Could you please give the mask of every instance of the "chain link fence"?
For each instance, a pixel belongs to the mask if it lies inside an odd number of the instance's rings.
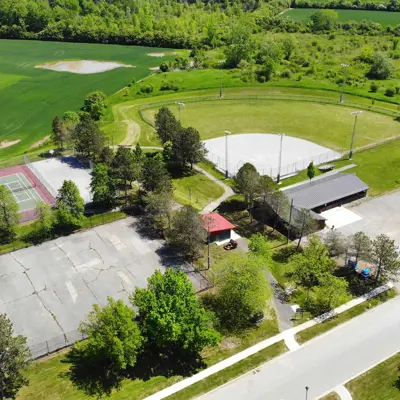
[[[76,342],[86,339],[87,337],[81,333],[77,330],[73,330],[62,335],[56,336],[48,340],[39,343],[29,344],[29,348],[31,352],[32,359],[37,359],[48,355],[65,348],[72,346]]]
[[[281,166],[280,171],[281,178],[282,177],[294,175],[307,168],[311,161],[316,165],[319,165],[333,161],[342,158],[344,154],[343,149],[338,149],[336,150],[331,150],[306,158],[287,164]],[[242,166],[247,161],[241,160],[235,164],[229,161],[227,166],[225,158],[212,152],[208,152],[206,157],[210,161],[220,170],[225,173],[226,167],[230,176],[234,177]],[[266,163],[261,164],[259,163],[252,163],[256,168],[260,174],[269,176],[272,178],[276,178],[279,172],[279,167],[274,167]]]

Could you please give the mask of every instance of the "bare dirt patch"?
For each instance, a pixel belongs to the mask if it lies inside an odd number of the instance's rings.
[[[149,70],[154,71],[158,71],[160,69],[158,65],[157,67],[150,67]]]
[[[3,149],[9,147],[18,143],[22,140],[19,139],[18,140],[10,141],[4,141],[0,142],[0,149]]]
[[[148,56],[153,57],[162,57],[170,55],[176,55],[176,52],[164,53],[166,52],[157,52],[153,53],[147,53]]]
[[[47,136],[40,140],[34,143],[34,144],[30,146],[31,149],[39,147],[43,144],[50,139],[50,135],[47,135]]]
[[[67,72],[79,74],[88,74],[99,73],[111,70],[122,67],[127,67],[132,68],[135,66],[120,63],[116,62],[112,62],[89,60],[80,60],[76,61],[60,61],[45,63],[34,67],[37,68],[47,69],[60,72]]]

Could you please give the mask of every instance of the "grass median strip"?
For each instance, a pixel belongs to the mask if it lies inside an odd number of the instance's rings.
[[[169,400],[187,400],[210,391],[243,374],[259,366],[284,353],[288,350],[283,341],[281,341],[264,349],[249,357],[215,374],[167,398]]]
[[[365,312],[372,308],[377,306],[390,299],[397,295],[396,289],[390,289],[390,290],[379,295],[340,314],[333,318],[300,332],[296,335],[296,339],[299,344],[302,344],[308,341],[353,318]]]
[[[383,400],[400,400],[400,384],[399,375],[400,353],[397,353],[396,355],[386,360],[365,373],[356,378],[345,385],[352,395],[353,400],[374,400],[378,399]]]

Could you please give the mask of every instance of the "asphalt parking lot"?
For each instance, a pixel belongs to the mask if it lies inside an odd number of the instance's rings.
[[[53,351],[82,338],[78,331],[79,324],[91,309],[94,303],[105,305],[108,296],[128,302],[128,298],[136,286],[143,287],[147,286],[147,279],[157,269],[164,271],[167,265],[175,268],[179,267],[185,270],[198,291],[205,284],[200,275],[196,274],[170,254],[163,251],[163,242],[159,240],[152,240],[141,237],[136,228],[137,220],[131,217],[110,224],[99,226],[93,229],[51,241],[38,246],[28,248],[4,255],[0,257],[0,313],[6,313],[14,324],[15,332],[26,336],[34,357]]]
[[[399,207],[400,201],[400,191],[370,199],[364,200],[358,204],[345,206],[350,210],[362,218],[357,221],[343,226],[339,229],[343,234],[348,235],[361,231],[372,237],[376,236],[383,233],[389,236],[395,241],[397,245],[400,245],[400,211]]]

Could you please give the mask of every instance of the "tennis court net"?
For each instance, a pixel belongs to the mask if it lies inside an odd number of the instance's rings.
[[[13,193],[15,193],[31,189],[36,187],[37,186],[36,183],[29,183],[29,184],[24,182],[24,183],[17,187],[13,187],[9,184],[5,183],[0,183],[0,185],[4,186],[10,191]]]
[[[48,191],[54,198],[56,198],[58,194],[57,190],[52,186],[29,160],[29,159],[25,154],[24,158],[25,164],[31,171],[36,177],[39,181]]]

